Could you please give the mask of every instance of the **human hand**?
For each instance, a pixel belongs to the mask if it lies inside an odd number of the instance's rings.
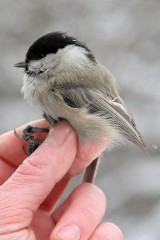
[[[74,165],[77,172],[81,170],[82,164],[78,170],[78,163],[73,163],[77,153],[82,151],[77,150],[77,139],[75,133],[68,123],[63,122],[56,124],[55,129],[50,131],[49,135],[43,143],[32,155],[27,158],[22,148],[21,142],[15,136],[13,131],[0,136],[0,185],[0,240],[10,240],[14,239],[19,240],[24,240],[71,239],[104,239],[111,240],[115,239],[119,240],[123,239],[121,231],[114,225],[110,223],[103,223],[98,225],[105,211],[105,197],[102,191],[92,184],[84,183],[77,187],[57,210],[51,213],[51,210],[59,196],[61,192],[65,187],[71,175],[67,173],[69,169],[74,169]],[[38,121],[30,125],[35,125],[41,127],[46,127],[46,121]],[[17,130],[19,134],[24,127]],[[66,235],[60,238],[60,233]],[[83,157],[79,154],[79,159]],[[79,145],[78,149],[82,149]]]

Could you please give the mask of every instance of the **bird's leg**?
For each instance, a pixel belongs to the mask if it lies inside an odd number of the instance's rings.
[[[23,130],[23,134],[24,136],[31,135],[36,133],[45,132],[49,132],[49,128],[41,128],[29,125]]]
[[[14,132],[17,138],[18,138],[25,141],[26,142],[28,142],[32,140],[33,141],[38,139],[36,138],[38,137],[34,136],[34,134],[44,132],[49,132],[49,129],[47,128],[41,128],[29,125],[23,130],[23,134],[21,136],[17,134],[16,130],[14,128]]]
[[[41,128],[29,125],[23,130],[23,134],[21,136],[17,134],[16,130],[14,128],[14,132],[16,136],[17,137],[22,140],[26,142],[27,144],[27,150],[23,147],[24,152],[28,155],[32,154],[41,144],[43,141],[44,140],[39,140],[38,137],[34,134],[41,133],[47,133],[49,132],[49,128]]]
[[[93,183],[95,179],[98,168],[100,158],[98,156],[87,168],[83,177],[83,178],[82,182],[86,182]]]

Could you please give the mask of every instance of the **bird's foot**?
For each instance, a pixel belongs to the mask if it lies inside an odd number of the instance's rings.
[[[48,133],[49,131],[49,129],[47,128],[41,128],[29,125],[23,130],[23,134],[22,135],[18,135],[15,129],[14,130],[15,136],[20,139],[26,142],[27,143],[27,147],[25,149],[24,145],[23,148],[24,152],[28,155],[30,155],[40,146],[43,141],[44,140],[39,140],[37,136],[38,133]]]

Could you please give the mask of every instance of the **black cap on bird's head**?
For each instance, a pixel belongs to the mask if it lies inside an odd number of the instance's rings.
[[[85,49],[86,50],[86,54],[89,59],[94,62],[95,61],[95,57],[85,44],[79,41],[75,38],[71,36],[64,32],[51,32],[41,37],[32,44],[28,50],[28,53],[27,51],[25,62],[21,62],[14,65],[16,67],[26,68],[28,64],[31,60],[38,60],[43,58],[48,54],[52,53],[54,54],[60,49],[62,49],[69,45],[74,45]]]

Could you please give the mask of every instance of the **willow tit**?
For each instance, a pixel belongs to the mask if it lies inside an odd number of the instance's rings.
[[[145,150],[146,147],[141,135],[137,129],[132,116],[118,93],[114,77],[95,57],[88,47],[74,37],[62,32],[52,32],[43,36],[34,42],[29,48],[24,62],[16,63],[15,67],[24,68],[24,75],[22,91],[24,93],[24,97],[28,102],[38,104],[41,108],[44,116],[51,126],[57,121],[64,119],[68,120],[75,130],[78,136],[79,142],[87,142],[107,140],[111,145],[124,139],[127,139],[141,148]],[[88,171],[85,177],[85,181],[92,181],[96,165],[98,161],[97,159],[93,165],[88,168]]]

